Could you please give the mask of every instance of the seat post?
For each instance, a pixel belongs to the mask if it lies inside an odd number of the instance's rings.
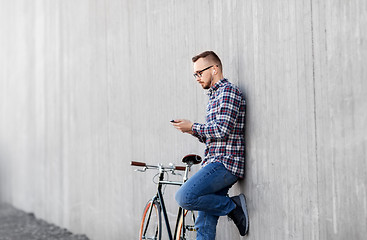
[[[186,182],[188,178],[188,174],[191,169],[192,164],[189,162],[187,163],[186,164],[186,169],[184,175],[183,182]]]

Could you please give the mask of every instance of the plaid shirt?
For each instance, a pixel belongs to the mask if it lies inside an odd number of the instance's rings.
[[[209,89],[208,95],[209,97],[209,101],[207,107],[206,123],[204,124],[194,123],[192,127],[193,135],[197,137],[202,142],[206,143],[205,157],[202,165],[204,166],[211,162],[222,162],[227,169],[233,174],[241,178],[244,178],[244,168],[245,146],[244,138],[245,116],[245,100],[240,90],[226,79],[222,79]]]

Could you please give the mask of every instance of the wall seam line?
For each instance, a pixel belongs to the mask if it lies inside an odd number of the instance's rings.
[[[321,235],[320,228],[319,205],[320,193],[319,189],[318,168],[318,143],[317,116],[317,112],[316,87],[316,82],[315,77],[316,79],[315,68],[315,53],[314,38],[313,7],[313,0],[310,0],[310,11],[311,17],[310,21],[311,27],[311,37],[312,49],[311,47],[312,53],[312,67],[313,87],[313,92],[314,110],[313,108],[314,114],[314,124],[315,128],[314,131],[315,142],[315,146],[316,174],[316,178],[317,198],[317,214],[318,234],[318,239],[320,239],[320,233]]]

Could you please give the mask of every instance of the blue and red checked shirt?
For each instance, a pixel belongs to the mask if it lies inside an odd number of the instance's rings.
[[[205,155],[202,165],[204,166],[212,162],[222,162],[227,169],[233,174],[241,178],[244,178],[245,144],[244,138],[245,116],[245,100],[240,90],[226,79],[222,79],[209,89],[208,93],[209,99],[207,107],[206,124],[194,123],[192,127],[193,135],[197,137],[202,142],[206,144]]]

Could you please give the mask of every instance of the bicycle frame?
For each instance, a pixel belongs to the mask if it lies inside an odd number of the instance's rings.
[[[145,226],[145,229],[141,228],[141,234],[145,236],[150,219],[151,214],[156,202],[160,206],[159,213],[159,226],[162,227],[161,218],[161,214],[163,211],[163,216],[168,234],[169,240],[174,240],[178,235],[186,236],[185,221],[185,210],[179,206],[177,216],[174,236],[172,236],[172,232],[168,217],[163,195],[162,188],[163,185],[176,185],[181,186],[186,182],[188,178],[188,174],[191,169],[192,165],[198,164],[202,161],[200,155],[190,154],[185,156],[181,161],[187,165],[185,166],[177,166],[171,165],[168,167],[161,165],[163,164],[153,165],[149,165],[143,162],[138,162],[132,161],[131,164],[133,166],[143,167],[143,169],[137,169],[136,171],[144,172],[148,169],[159,169],[159,180],[157,186],[157,191],[156,195],[149,202],[153,203],[149,207],[149,217],[146,224],[142,223],[142,227]],[[179,171],[185,171],[182,182],[164,180],[164,173],[171,171],[173,175],[176,170]],[[159,235],[160,237],[162,232],[159,228]],[[148,209],[144,210],[147,211]],[[194,214],[193,217],[194,220]]]
[[[190,171],[191,165],[187,164],[184,175],[183,182],[167,181],[164,180],[164,174],[165,172],[160,166],[159,171],[159,180],[157,189],[157,193],[152,199],[153,202],[157,200],[158,200],[161,206],[161,211],[163,212],[163,216],[168,234],[169,240],[173,240],[172,231],[170,226],[167,212],[164,201],[162,190],[162,186],[165,185],[176,185],[181,186],[188,178],[188,172]],[[180,206],[179,209],[178,216],[180,212],[183,212],[183,210]],[[152,211],[153,205],[151,205],[149,211]],[[182,214],[183,219],[184,218],[184,214]],[[182,229],[183,232],[186,229]],[[177,222],[176,224],[176,229],[177,227]],[[178,223],[179,219],[177,219]]]

